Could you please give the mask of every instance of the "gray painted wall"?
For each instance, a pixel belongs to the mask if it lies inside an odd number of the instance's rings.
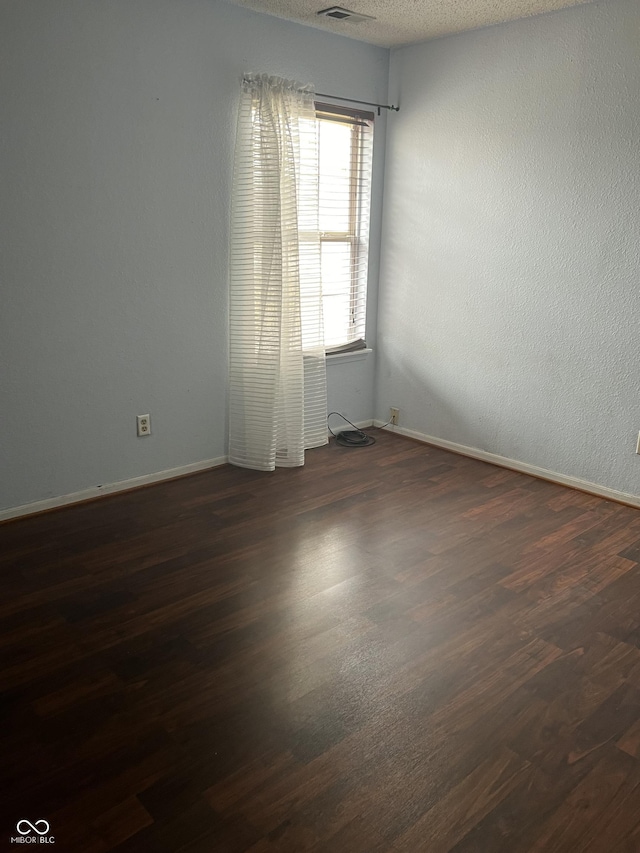
[[[633,494],[640,495],[640,457],[634,454],[640,422],[640,6],[636,0],[611,0],[393,51],[389,95],[402,109],[389,123],[378,330],[377,417],[386,419],[390,404],[401,407],[401,426]]]
[[[0,509],[221,456],[226,452],[227,292],[228,213],[239,79],[244,71],[266,72],[315,83],[319,91],[373,100],[386,99],[389,51],[208,0],[0,0],[0,100],[2,104],[0,226],[2,237],[0,335]],[[329,403],[354,401],[346,415],[356,420],[373,417],[373,358],[359,362],[330,368]],[[372,244],[370,341],[374,342],[385,118],[377,123]],[[136,439],[135,414],[151,412],[153,436]]]

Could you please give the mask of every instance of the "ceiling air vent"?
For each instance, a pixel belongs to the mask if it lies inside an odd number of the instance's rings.
[[[322,16],[338,20],[348,20],[351,22],[356,23],[368,20],[374,20],[376,19],[372,16],[356,13],[338,6],[334,6],[317,12],[317,16]]]

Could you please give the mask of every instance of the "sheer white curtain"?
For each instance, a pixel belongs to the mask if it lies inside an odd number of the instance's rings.
[[[230,418],[229,459],[233,464],[259,470],[272,470],[277,466],[303,466],[305,449],[327,443],[326,408],[326,377],[322,311],[318,206],[317,126],[312,88],[263,74],[244,77],[238,122],[232,204],[230,274]]]

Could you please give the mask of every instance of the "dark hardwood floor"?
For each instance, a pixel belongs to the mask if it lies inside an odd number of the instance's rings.
[[[364,449],[324,448],[308,453],[306,467],[263,474],[227,467],[1,526],[2,747],[3,849],[15,850],[16,822],[46,820],[59,852],[296,853],[300,851],[424,853],[590,853],[640,850],[640,511],[380,432],[376,446]]]

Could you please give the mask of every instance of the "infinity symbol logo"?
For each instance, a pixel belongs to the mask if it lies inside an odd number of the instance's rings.
[[[25,835],[31,832],[35,832],[39,835],[44,835],[49,832],[50,826],[48,822],[44,819],[38,820],[33,825],[30,821],[23,819],[16,824],[16,829],[21,835]],[[25,829],[21,827],[28,827]],[[43,827],[45,828],[38,828]]]

